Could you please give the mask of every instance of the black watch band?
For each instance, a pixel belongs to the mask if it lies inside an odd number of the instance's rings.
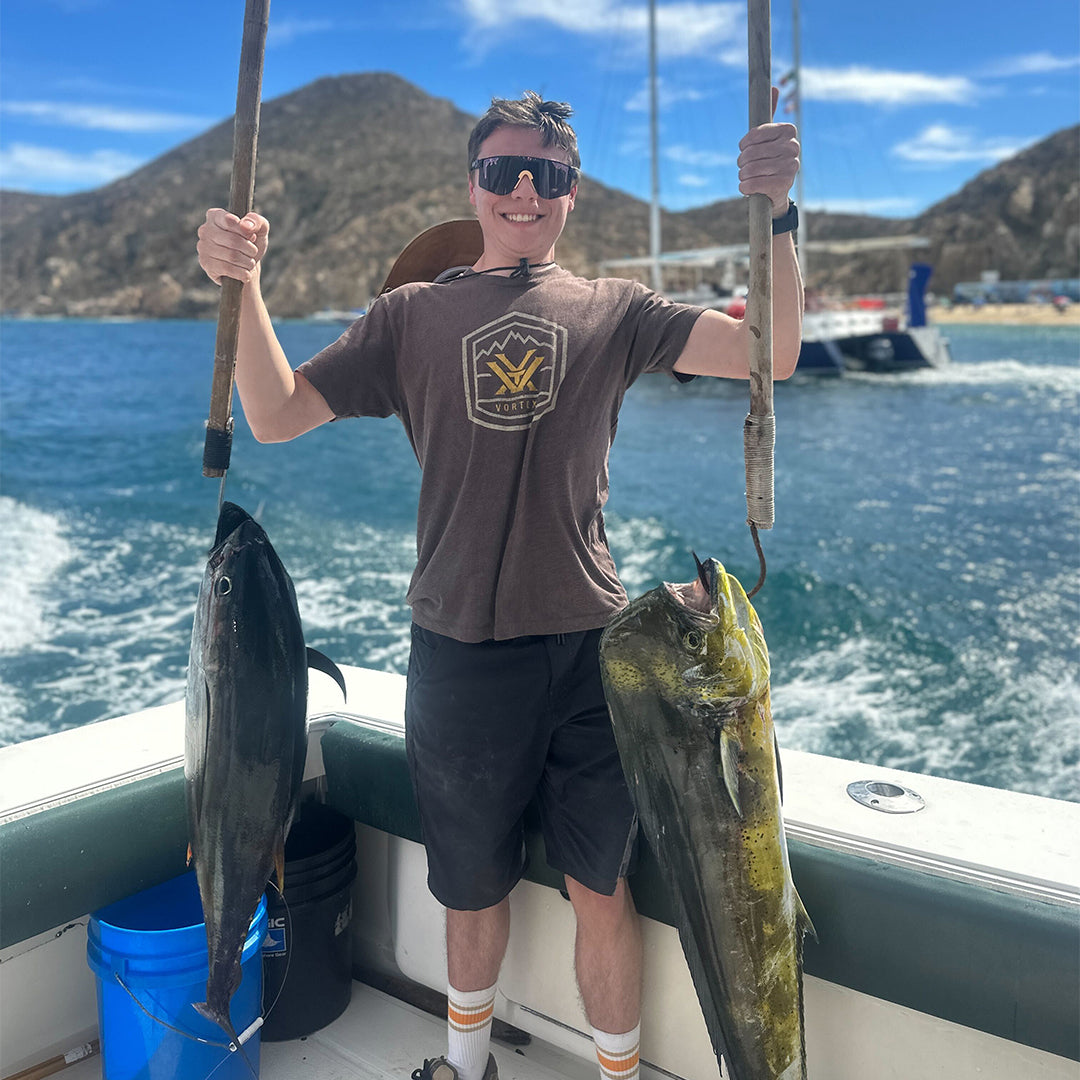
[[[772,232],[773,236],[797,230],[799,221],[797,205],[794,201],[789,200],[789,207],[785,214],[772,219]]]

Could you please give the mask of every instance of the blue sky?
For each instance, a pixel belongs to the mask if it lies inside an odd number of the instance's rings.
[[[908,0],[907,4],[801,0],[804,181],[806,206],[909,217],[953,192],[980,171],[1080,118],[1080,7],[1072,0],[1028,0],[1017,6],[970,0]],[[574,104],[585,173],[644,199],[649,193],[646,0],[272,0],[263,89],[268,100],[325,75],[390,70],[470,113],[481,113],[492,96],[516,96],[527,87]],[[4,0],[0,9],[0,186],[38,192],[65,193],[97,187],[139,166],[233,113],[244,0]],[[658,3],[663,204],[677,210],[735,196],[737,143],[746,129],[746,4],[679,0]],[[777,0],[771,9],[774,77],[789,69],[793,52],[791,3]]]

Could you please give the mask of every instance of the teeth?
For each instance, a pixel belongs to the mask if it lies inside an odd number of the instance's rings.
[[[513,214],[506,214],[505,216],[509,221],[527,223],[539,220],[539,215]]]

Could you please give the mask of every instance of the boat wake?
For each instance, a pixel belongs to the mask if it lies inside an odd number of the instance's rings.
[[[1014,387],[1041,393],[1049,392],[1066,395],[1080,395],[1080,366],[1028,363],[1013,359],[1000,359],[975,363],[954,363],[938,368],[926,368],[900,373],[883,373],[847,372],[844,379],[876,385],[889,385],[985,387]]]

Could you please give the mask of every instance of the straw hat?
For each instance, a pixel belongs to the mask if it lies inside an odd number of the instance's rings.
[[[438,224],[421,233],[408,244],[395,261],[381,289],[381,294],[409,282],[432,281],[442,272],[453,267],[470,266],[477,261],[483,252],[484,244],[479,222],[474,219],[458,219]]]

